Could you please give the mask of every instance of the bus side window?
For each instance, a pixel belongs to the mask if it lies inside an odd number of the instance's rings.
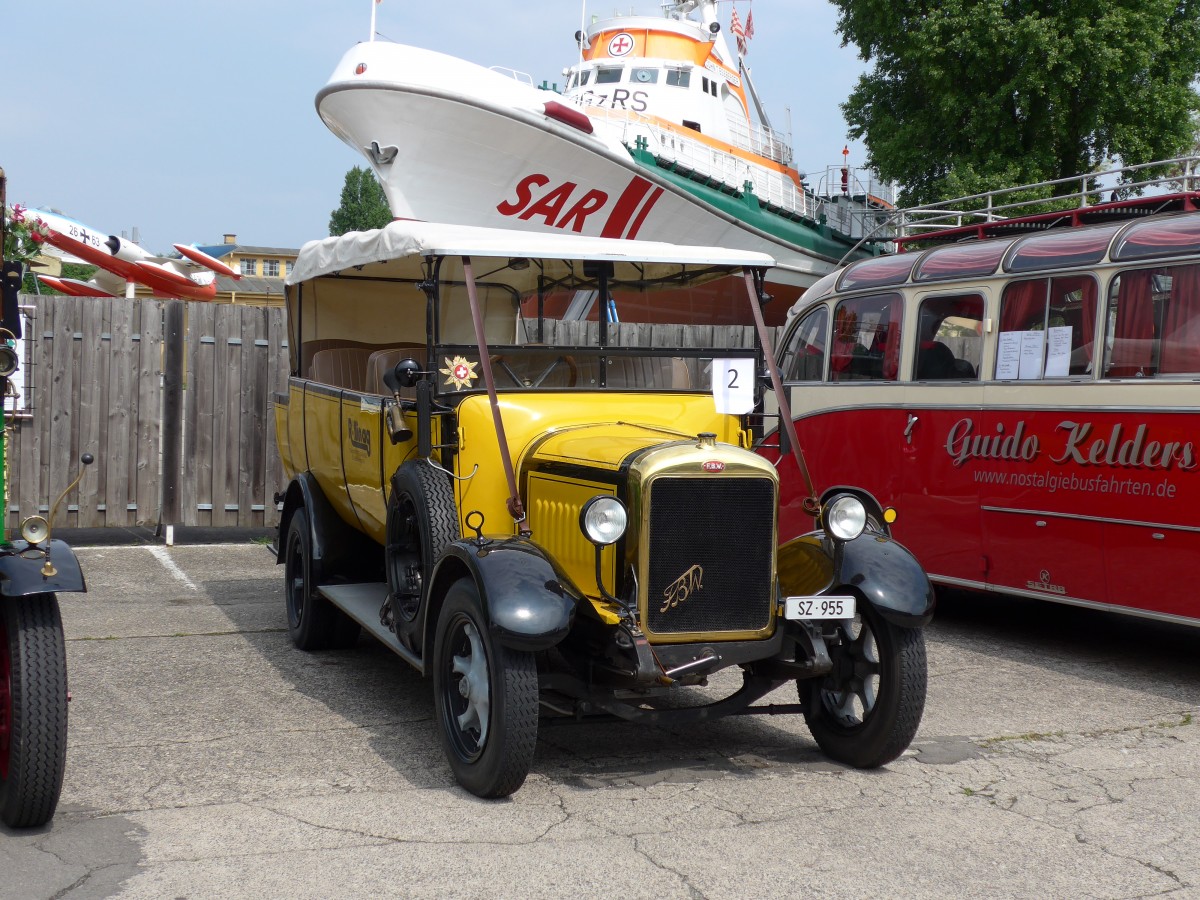
[[[1110,296],[1105,363],[1105,377],[1150,377],[1156,374],[1200,374],[1200,265],[1185,265],[1161,269],[1126,271],[1114,281]]]
[[[1088,275],[1030,280],[1012,283],[1006,288],[1002,302],[996,378],[1004,380],[1017,379],[1025,380],[1088,375],[1093,369],[1093,347],[1097,310],[1097,292],[1095,279]],[[1041,354],[1030,357],[1028,339],[1041,346]]]
[[[930,298],[921,303],[918,320],[918,343],[914,375],[915,380],[978,380],[981,355],[984,300],[978,293]]]
[[[1163,374],[1200,374],[1200,264],[1172,267],[1171,290],[1163,317],[1161,330],[1162,338],[1159,372]]]
[[[852,298],[840,302],[835,308],[830,363],[830,380],[835,382],[860,380],[881,381],[896,381],[898,372],[902,302],[899,294],[885,294]]]
[[[1114,280],[1110,290],[1105,355],[1104,376],[1108,378],[1151,377],[1155,374],[1158,349],[1156,335],[1156,309],[1169,294],[1171,286],[1170,271],[1156,268],[1123,272]]]
[[[783,379],[788,382],[811,381],[820,381],[823,376],[828,315],[825,307],[821,306],[806,314],[793,332],[782,361],[781,367]]]

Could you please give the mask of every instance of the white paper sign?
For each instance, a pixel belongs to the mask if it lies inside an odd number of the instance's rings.
[[[1026,331],[1021,333],[1022,337],[1021,342],[1019,378],[1023,380],[1042,378],[1042,371],[1044,340],[1044,331]]]
[[[1057,376],[1061,377],[1069,375],[1070,371],[1072,336],[1072,326],[1055,326],[1048,329],[1048,349],[1045,374],[1048,377]]]
[[[754,407],[754,360],[750,358],[739,358],[735,359],[714,359],[712,364],[713,380],[713,392],[717,412],[725,414],[744,414],[752,411]]]
[[[1018,378],[1019,372],[1021,341],[1022,332],[1002,332],[999,336],[999,341],[997,351],[996,378],[1000,380],[1014,380]]]

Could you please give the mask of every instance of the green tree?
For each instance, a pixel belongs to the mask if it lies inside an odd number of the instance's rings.
[[[1193,118],[1200,104],[1193,82],[1200,70],[1200,0],[920,0],[830,0],[839,11],[838,29],[844,44],[856,44],[861,58],[874,64],[842,106],[851,137],[865,142],[869,163],[885,178],[902,184],[901,203],[918,204],[1005,186],[1057,179],[1096,170],[1109,159],[1129,166],[1190,152],[1195,135]]]
[[[89,265],[62,263],[60,276],[64,278],[86,282],[97,272],[97,267]],[[27,270],[22,285],[21,292],[27,294],[39,293],[49,295],[57,295],[62,293],[47,285],[37,282],[35,273],[31,270]]]
[[[329,224],[330,236],[337,236],[353,231],[360,231],[381,228],[393,219],[384,191],[378,180],[370,170],[356,166],[346,173],[344,186],[341,195],[340,206],[332,212]]]

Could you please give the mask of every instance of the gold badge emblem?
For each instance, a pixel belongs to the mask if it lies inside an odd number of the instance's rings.
[[[664,613],[690,597],[693,593],[702,589],[703,568],[699,565],[694,565],[663,590],[665,601],[659,612]]]
[[[474,369],[478,362],[469,361],[463,357],[457,356],[452,359],[444,358],[445,368],[439,369],[440,373],[447,376],[445,385],[454,386],[456,390],[461,390],[465,387],[471,387],[474,381],[478,376]]]

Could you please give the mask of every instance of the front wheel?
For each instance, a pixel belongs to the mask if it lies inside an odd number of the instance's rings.
[[[448,590],[438,620],[434,652],[433,687],[443,746],[456,780],[470,792],[485,799],[509,796],[523,784],[534,757],[538,722],[538,679],[533,653],[512,650],[493,640],[483,613],[478,591],[473,581],[464,577]]]
[[[864,769],[882,766],[897,758],[911,743],[921,720],[926,697],[927,667],[923,630],[914,628],[902,628],[887,621],[874,608],[860,600],[859,612],[854,619],[840,625],[842,641],[829,647],[833,670],[823,678],[798,682],[800,697],[807,702],[806,720],[812,735],[824,753],[833,760]]]
[[[61,792],[66,758],[68,693],[65,646],[57,597],[52,593],[12,598],[0,597],[0,820],[12,828],[34,827],[46,824],[53,817]]]

